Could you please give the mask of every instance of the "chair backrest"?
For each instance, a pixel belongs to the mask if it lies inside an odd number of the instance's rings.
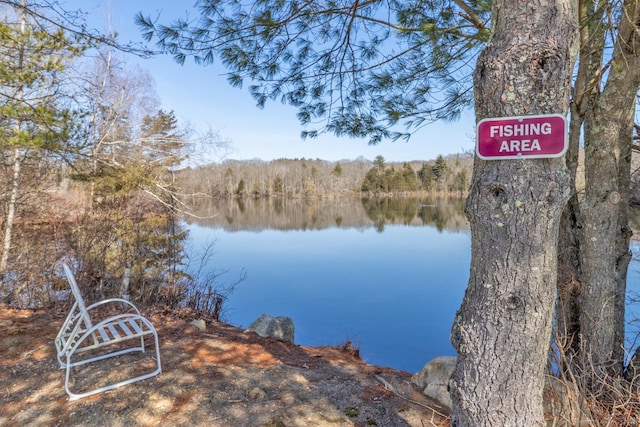
[[[63,263],[63,267],[73,294],[79,309],[84,320],[87,326],[90,327],[92,326],[90,317],[89,317],[84,300],[76,281],[74,275],[69,266],[65,263]]]

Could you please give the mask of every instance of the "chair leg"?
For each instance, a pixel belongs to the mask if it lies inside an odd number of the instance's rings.
[[[70,385],[69,385],[72,367],[81,365],[84,363],[71,363],[71,354],[67,354],[67,359],[65,377],[65,391],[67,392],[70,401],[76,400],[107,391],[126,385],[156,376],[162,372],[158,338],[156,333],[154,335],[154,339],[156,358],[156,366],[155,370],[149,373],[138,376],[82,393],[75,393],[70,390]],[[97,359],[92,361],[103,360],[104,359]],[[144,345],[142,348],[142,352],[144,352]],[[138,347],[136,350],[140,350]]]

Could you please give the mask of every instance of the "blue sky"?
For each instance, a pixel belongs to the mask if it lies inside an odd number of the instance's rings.
[[[299,136],[302,128],[297,119],[295,109],[277,102],[268,103],[263,110],[258,108],[246,89],[233,88],[228,84],[224,75],[225,70],[219,66],[198,66],[189,60],[181,67],[171,58],[166,56],[143,60],[132,56],[127,59],[138,64],[153,76],[164,109],[174,111],[181,122],[188,122],[199,130],[213,129],[218,131],[221,137],[230,141],[232,149],[227,158],[244,160],[253,159],[271,160],[277,158],[317,158],[334,161],[363,157],[370,160],[381,154],[387,161],[429,160],[440,154],[451,154],[473,149],[475,129],[472,111],[465,112],[460,121],[449,123],[434,123],[423,128],[413,135],[409,141],[385,141],[375,146],[369,146],[365,139],[338,138],[332,135],[322,135],[315,139],[303,139]],[[110,1],[88,0],[69,0],[64,3],[67,9],[81,9],[88,14],[88,22],[90,26],[104,30],[110,27],[119,34],[121,41],[141,41],[140,33],[133,21],[136,12],[141,11],[146,15],[156,16],[160,12],[160,22],[165,24],[185,15],[185,11],[191,9],[191,17],[197,12],[190,7],[195,1],[163,0],[114,0]],[[210,161],[220,161],[213,155]]]

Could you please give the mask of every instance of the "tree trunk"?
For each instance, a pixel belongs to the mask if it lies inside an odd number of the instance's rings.
[[[5,233],[3,241],[2,252],[0,258],[0,295],[6,292],[4,288],[5,284],[4,279],[8,265],[8,262],[12,241],[13,226],[15,218],[15,214],[19,192],[21,161],[21,150],[17,146],[14,150],[13,163],[13,175],[10,196],[8,203],[7,214],[5,224]]]
[[[543,378],[548,352],[556,293],[558,227],[562,211],[569,197],[569,176],[563,158],[486,161],[476,158],[471,188],[466,207],[472,234],[472,257],[469,284],[461,307],[457,313],[452,332],[452,342],[458,353],[458,361],[451,382],[453,403],[452,426],[502,425],[515,426],[544,426],[542,399]],[[570,82],[573,63],[570,47],[576,35],[577,25],[572,0],[514,0],[493,2],[492,15],[493,35],[479,58],[474,76],[476,118],[566,113],[569,105]]]
[[[582,346],[585,350],[585,361],[598,371],[605,368],[614,374],[621,374],[624,360],[624,321],[627,267],[631,258],[629,251],[630,231],[627,218],[629,179],[635,102],[640,83],[640,0],[625,0],[607,82],[592,111],[585,120],[585,195],[580,206],[584,224],[584,238],[582,250],[583,282],[579,299]]]
[[[21,150],[18,146],[14,148],[13,163],[13,173],[10,196],[7,209],[7,213],[2,251],[0,255],[0,296],[7,293],[5,289],[5,277],[8,266],[9,254],[11,249],[13,228],[15,217],[15,212],[19,194],[21,161]],[[26,30],[26,0],[21,1],[23,12],[21,18],[21,33],[24,34]],[[23,61],[24,46],[21,46],[19,58],[18,69],[22,71]],[[16,99],[21,103],[23,99],[23,88],[19,87],[16,93]],[[22,125],[18,119],[14,128],[16,135],[20,133]]]
[[[578,296],[580,292],[582,280],[581,254],[582,224],[578,192],[576,182],[579,160],[579,150],[583,124],[586,116],[593,107],[595,102],[601,75],[605,37],[603,21],[605,8],[601,3],[595,4],[593,0],[580,0],[578,9],[580,54],[578,67],[573,89],[573,97],[570,108],[571,116],[569,130],[569,146],[565,158],[571,178],[571,197],[562,215],[558,248],[558,298],[556,310],[556,342],[569,360],[580,353],[580,313]]]
[[[568,149],[565,157],[570,179],[570,190],[571,196],[562,214],[560,223],[558,247],[558,261],[556,327],[555,339],[565,354],[570,355],[577,354],[579,350],[579,315],[578,298],[582,277],[580,257],[580,248],[582,223],[580,216],[578,192],[576,186],[576,179],[579,160],[579,143],[583,119],[575,105],[572,105],[569,132]]]

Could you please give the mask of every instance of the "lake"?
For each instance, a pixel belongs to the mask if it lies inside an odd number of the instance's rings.
[[[232,282],[244,268],[248,276],[236,288],[225,305],[226,321],[245,328],[263,313],[289,316],[294,320],[296,344],[306,345],[337,345],[349,340],[357,346],[366,362],[417,373],[432,357],[455,354],[449,340],[451,325],[467,284],[470,258],[470,236],[460,201],[404,200],[396,202],[348,200],[322,202],[246,200],[241,207],[236,201],[227,201],[201,208],[198,215],[211,219],[187,222],[193,252],[215,240],[215,254],[209,267],[219,272],[227,271],[219,280]]]
[[[201,249],[215,241],[215,253],[206,268],[220,275],[219,282],[233,282],[245,269],[247,275],[230,296],[224,307],[227,322],[245,328],[263,313],[288,316],[294,320],[296,344],[313,346],[342,344],[348,340],[360,349],[361,356],[367,363],[391,367],[413,373],[419,371],[426,362],[440,355],[456,355],[449,341],[450,328],[456,311],[461,303],[468,280],[470,257],[470,235],[461,200],[401,199],[305,201],[304,200],[239,200],[210,201],[198,207],[196,214],[202,219],[185,221],[190,233],[190,252],[194,260]],[[634,262],[629,272],[630,284],[638,283],[638,263]],[[632,341],[637,329],[633,323],[628,330],[628,340]],[[632,308],[627,314],[638,315]],[[640,248],[633,244],[634,253]]]

